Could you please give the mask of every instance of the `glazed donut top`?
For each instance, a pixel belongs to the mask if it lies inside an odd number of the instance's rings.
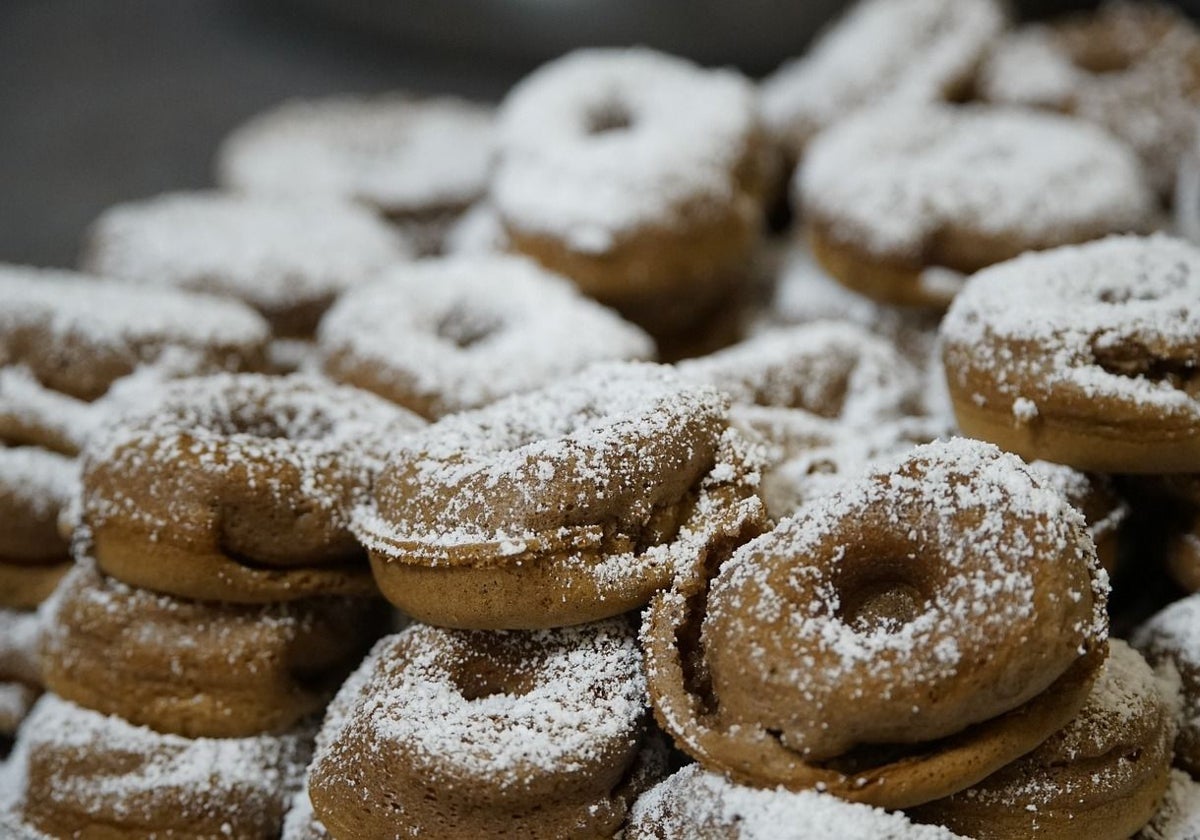
[[[244,124],[226,139],[218,154],[219,179],[225,186],[249,192],[284,196],[323,195],[355,199],[390,214],[465,207],[484,194],[492,150],[492,112],[486,107],[454,98],[419,99],[398,93],[371,97],[343,97],[290,101]]]
[[[93,400],[105,393],[114,381],[144,367],[154,367],[172,375],[190,375],[225,370],[243,370],[261,365],[269,329],[259,316],[242,304],[179,291],[147,289],[70,272],[0,265],[0,367],[23,366],[41,386],[84,400]]]
[[[1010,403],[1016,419],[1036,417],[1041,407],[1079,404],[1115,423],[1142,423],[1147,412],[1154,412],[1167,424],[1195,429],[1200,415],[1200,250],[1183,241],[1156,234],[1150,237],[1113,237],[1084,245],[1023,256],[985,270],[972,277],[940,325],[949,380],[981,405]]]
[[[510,394],[528,391],[578,371],[596,361],[652,358],[654,342],[642,331],[580,294],[566,281],[528,261],[503,255],[426,260],[391,270],[378,281],[346,294],[321,323],[318,339],[326,373],[336,379],[369,389],[431,418],[484,405]]]
[[[631,810],[627,836],[639,840],[663,836],[683,840],[836,840],[867,838],[874,840],[953,840],[959,836],[940,826],[915,825],[902,814],[844,800],[821,792],[759,789],[736,784],[720,774],[706,771],[698,764],[690,764],[640,797]]]
[[[395,231],[365,208],[335,199],[227,195],[215,192],[168,193],[147,200],[117,205],[103,212],[89,230],[83,263],[98,273],[140,283],[178,287],[242,299],[271,317],[291,308],[330,299],[350,287],[372,278],[380,269],[409,257],[409,250]]]
[[[334,733],[324,732],[317,764],[330,755],[339,735],[358,725],[371,728],[377,740],[401,746],[416,773],[436,785],[524,788],[531,779],[552,774],[570,778],[588,770],[616,742],[624,749],[638,738],[648,709],[641,653],[634,635],[621,618],[571,628],[520,632],[457,631],[417,625],[379,642],[359,670],[366,678],[352,692],[358,696],[345,721],[333,720]]]
[[[613,526],[638,531],[658,506],[676,503],[710,475],[726,476],[734,468],[716,462],[727,428],[725,399],[710,387],[691,384],[663,366],[633,363],[605,363],[536,392],[507,398],[480,410],[450,416],[396,445],[374,488],[376,510],[362,509],[356,517],[356,533],[368,548],[388,552],[392,545],[420,541],[433,563],[477,562],[481,545],[500,558],[551,545],[583,545],[602,538],[605,529]]]
[[[541,67],[514,87],[501,106],[498,118],[498,165],[490,196],[507,224],[527,233],[544,234],[565,241],[572,250],[599,253],[640,229],[685,226],[688,219],[712,212],[711,204],[739,203],[741,213],[758,215],[756,202],[737,181],[758,129],[755,92],[747,80],[732,71],[702,69],[687,61],[641,48],[579,50]]]
[[[1137,160],[1126,147],[1099,128],[1078,120],[1047,113],[1006,109],[931,104],[923,106],[897,106],[874,109],[841,122],[815,139],[792,185],[810,223],[840,243],[848,243],[876,257],[972,271],[982,266],[968,254],[942,254],[950,246],[941,240],[993,238],[1014,240],[1014,252],[1047,247],[1145,227],[1154,202]]]
[[[1000,34],[1005,22],[1000,6],[993,0],[862,0],[823,36],[805,56],[787,62],[762,83],[762,107],[767,126],[797,155],[813,135],[857,109],[883,101],[914,102],[937,101],[962,90],[993,39]]]

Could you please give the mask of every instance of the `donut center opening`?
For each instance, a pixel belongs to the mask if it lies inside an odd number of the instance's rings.
[[[868,560],[844,569],[841,578],[836,583],[839,598],[836,616],[857,632],[868,633],[877,631],[892,632],[912,622],[927,610],[929,602],[926,583],[914,568],[915,560],[908,558],[895,559]]]
[[[245,435],[264,439],[319,440],[331,434],[333,430],[333,423],[323,412],[308,407],[287,404],[276,406],[251,406],[220,419],[218,433]]]
[[[591,109],[586,116],[585,130],[588,135],[593,136],[628,130],[634,125],[633,115],[629,108],[620,102],[611,101]]]
[[[499,695],[514,696],[524,696],[533,691],[535,684],[532,674],[527,670],[514,667],[517,663],[506,661],[502,658],[493,659],[480,657],[472,659],[458,664],[451,675],[455,687],[464,699],[469,702],[475,702]]]
[[[1200,367],[1194,359],[1187,358],[1179,359],[1161,356],[1135,342],[1124,342],[1092,347],[1097,364],[1108,373],[1124,377],[1144,379],[1169,386],[1193,397],[1200,397]]]
[[[501,326],[497,320],[484,317],[461,308],[456,308],[445,314],[436,324],[435,329],[437,337],[462,349],[468,349],[482,342],[496,333]]]

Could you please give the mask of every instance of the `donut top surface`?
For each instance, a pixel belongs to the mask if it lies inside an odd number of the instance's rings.
[[[867,805],[848,802],[831,795],[814,791],[795,792],[783,789],[759,789],[733,783],[720,774],[706,771],[697,763],[686,767],[642,796],[631,811],[629,829],[633,838],[669,837],[678,840],[842,840],[846,838],[871,838],[875,840],[953,840],[958,836],[944,827],[915,825],[903,815]]]
[[[655,354],[652,340],[642,331],[575,291],[570,283],[528,261],[500,254],[426,260],[390,270],[376,282],[347,293],[327,315],[318,332],[325,371],[337,379],[370,389],[430,417],[484,405],[509,394],[532,390],[602,360],[649,359]]]
[[[1153,204],[1136,157],[1118,141],[1091,124],[1052,114],[1022,110],[932,105],[879,107],[841,122],[815,139],[792,185],[811,222],[826,235],[876,257],[933,264],[968,271],[981,267],[974,254],[940,254],[939,238],[1013,239],[1012,254],[1145,227]]]
[[[98,273],[141,283],[174,286],[239,298],[269,314],[301,304],[328,298],[370,278],[384,267],[409,257],[409,249],[390,227],[365,208],[336,199],[226,195],[214,192],[172,193],[112,207],[99,216],[89,231],[83,263]]]
[[[1038,403],[1056,394],[1077,396],[1088,406],[1103,400],[1108,417],[1153,410],[1172,423],[1194,426],[1200,419],[1200,250],[1183,241],[1156,234],[1150,237],[1113,237],[1084,245],[1023,256],[985,270],[971,278],[942,323],[940,332],[951,383],[967,390],[971,399],[984,404],[996,400],[1012,401],[1013,411],[1037,415]]]
[[[679,225],[691,216],[713,212],[705,204],[740,202],[745,213],[759,212],[736,178],[758,129],[755,91],[745,78],[731,71],[702,69],[687,61],[641,48],[580,50],[545,65],[515,86],[501,106],[498,117],[498,164],[490,197],[508,224],[528,233],[551,235],[581,252],[603,252],[640,229]]]
[[[240,303],[174,290],[147,289],[72,272],[0,265],[0,366],[24,366],[42,386],[85,400],[100,397],[116,379],[151,365],[177,375],[244,369],[260,362],[269,331],[261,317]]]
[[[1006,21],[999,5],[991,0],[861,0],[802,57],[787,62],[764,81],[762,89],[763,112],[769,128],[797,152],[813,134],[858,109],[884,100],[906,102],[936,101],[956,92],[969,78],[987,48],[1000,33]]]
[[[640,527],[657,506],[675,503],[710,474],[731,472],[733,467],[716,462],[727,427],[727,400],[711,387],[691,384],[664,366],[634,363],[604,363],[533,393],[509,397],[482,409],[450,416],[396,446],[374,489],[377,513],[366,512],[367,527],[358,530],[370,547],[372,533],[402,541],[417,539],[449,550],[482,542],[496,545],[500,555],[519,553],[540,542],[613,526]]]
[[[324,195],[351,198],[392,213],[465,207],[484,193],[492,151],[492,113],[488,107],[452,98],[419,99],[399,93],[374,97],[342,97],[287,102],[239,127],[226,141],[219,153],[218,166],[221,181],[230,187],[254,193],[281,195]]]

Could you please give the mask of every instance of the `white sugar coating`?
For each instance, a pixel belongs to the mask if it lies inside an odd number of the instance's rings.
[[[507,395],[536,389],[602,360],[652,359],[655,345],[646,334],[610,310],[580,295],[569,282],[522,258],[496,254],[426,260],[390,270],[376,282],[347,293],[322,320],[318,340],[327,373],[359,382],[369,379],[372,389],[389,395],[410,394],[420,403],[433,403],[437,415],[485,405]]]
[[[325,826],[316,817],[307,788],[307,781],[294,796],[285,817],[280,840],[329,840],[331,836]]]
[[[822,683],[838,684],[840,697],[855,690],[854,681],[881,667],[895,672],[898,686],[934,685],[980,666],[1000,639],[1012,638],[1018,627],[1037,621],[1037,591],[1047,572],[1046,546],[1070,553],[1082,538],[1090,549],[1082,518],[1059,494],[1037,483],[1018,458],[982,441],[954,438],[915,447],[900,464],[886,466],[807,504],[773,531],[743,546],[722,569],[713,586],[706,626],[726,613],[785,623],[787,638],[810,640],[823,657]],[[886,510],[901,497],[913,500],[906,510],[924,520],[891,523],[910,545],[939,546],[938,566],[948,571],[944,585],[931,595],[917,616],[901,625],[886,621],[862,628],[839,615],[840,595],[830,572],[800,562],[791,569],[792,590],[817,592],[814,603],[794,605],[768,581],[770,565],[755,561],[761,550],[771,557],[813,557],[834,523],[859,522],[875,510]],[[1094,642],[1107,638],[1107,576],[1091,557],[1089,592],[1064,591],[1050,597],[1077,602],[1090,595],[1094,611],[1082,624],[1061,627],[1063,634]],[[796,674],[797,686],[819,707],[824,703],[810,679]],[[920,465],[917,476],[902,473],[904,465]],[[838,569],[845,552],[834,560]]]
[[[921,102],[941,100],[967,84],[986,50],[1004,27],[1004,15],[995,0],[861,0],[844,17],[824,33],[807,54],[784,64],[762,83],[762,105],[765,119],[772,132],[797,154],[812,135],[861,108],[882,102]]]
[[[1173,768],[1167,790],[1158,811],[1150,823],[1140,831],[1134,840],[1200,840],[1200,784],[1183,771]]]
[[[41,667],[38,651],[46,625],[46,620],[41,610],[30,611],[0,608],[0,679],[21,681],[33,685],[41,685]]]
[[[17,814],[0,812],[0,835],[9,840],[54,840],[23,822]]]
[[[0,733],[10,735],[15,732],[20,723],[26,716],[40,693],[40,689],[31,686],[21,682],[13,682],[0,680]]]
[[[492,150],[492,113],[489,107],[453,98],[420,99],[395,93],[367,97],[346,96],[312,100],[292,100],[258,116],[236,129],[222,144],[217,158],[218,178],[225,187],[263,195],[341,197],[360,201],[388,213],[417,213],[459,208],[471,203],[485,191]]]
[[[736,171],[747,155],[758,128],[756,94],[747,79],[731,71],[703,69],[685,60],[641,48],[579,50],[545,65],[515,86],[501,105],[498,118],[498,161],[490,198],[507,225],[523,232],[552,236],[578,252],[601,253],[646,226],[674,228],[705,212],[704,204],[730,205],[750,219],[761,212],[737,183]]]
[[[1197,689],[1197,678],[1200,673],[1200,594],[1193,594],[1168,606],[1152,617],[1135,632],[1131,639],[1132,644],[1160,668],[1169,663],[1179,674],[1183,681],[1181,695],[1182,701],[1178,709],[1177,722],[1182,733],[1193,742],[1200,738],[1200,693]]]
[[[408,258],[409,250],[396,233],[364,207],[334,199],[226,195],[214,192],[168,193],[151,199],[114,206],[99,216],[89,231],[83,264],[97,273],[149,285],[172,286],[237,298],[268,312],[299,305],[318,303],[373,278],[381,269]]]
[[[287,800],[297,788],[310,753],[311,731],[298,730],[282,735],[264,735],[231,739],[189,738],[165,734],[83,708],[52,695],[45,695],[35,706],[19,735],[34,762],[40,752],[50,759],[45,768],[52,772],[39,796],[123,819],[138,820],[154,812],[179,815],[180,823],[226,813],[235,802],[249,811],[284,809],[278,804]],[[53,771],[59,764],[54,755],[71,756],[74,761],[87,760],[90,754],[98,765],[95,772],[83,776]]]
[[[783,789],[759,789],[736,784],[720,774],[704,770],[699,764],[688,765],[641,796],[631,809],[626,837],[636,840],[665,837],[675,840],[869,840],[954,840],[957,836],[945,828],[913,824],[902,813],[892,813],[868,805],[852,803],[818,791],[793,792]]]
[[[531,778],[553,775],[577,776],[616,745],[631,747],[639,740],[648,705],[640,648],[634,635],[620,619],[569,628],[537,631],[494,631],[487,642],[523,664],[516,666],[523,692],[508,693],[498,685],[496,692],[468,700],[453,671],[475,657],[480,634],[416,625],[378,645],[362,668],[370,668],[370,678],[349,718],[369,728],[372,740],[399,745],[417,772],[428,774],[431,784],[466,776],[505,788],[522,787]],[[339,752],[349,747],[335,736],[319,751],[314,766],[337,767]]]
[[[1088,523],[1089,531],[1097,542],[1104,536],[1113,533],[1130,514],[1130,506],[1114,492],[1111,481],[1107,476],[1085,473],[1068,466],[1035,459],[1027,465],[1031,473],[1045,485],[1055,490],[1074,507],[1082,511],[1090,497],[1098,492],[1112,497],[1114,503],[1111,509],[1100,519]]]
[[[1147,237],[1123,236],[1026,255],[978,272],[955,300],[939,329],[948,359],[952,353],[987,371],[990,385],[1006,398],[1028,398],[1036,407],[1051,394],[1063,393],[1089,400],[1104,399],[1132,407],[1151,407],[1171,419],[1194,423],[1200,420],[1200,393],[1195,390],[1195,372],[1200,366],[1200,248],[1160,234]],[[947,369],[952,383],[968,388],[965,372]],[[1153,369],[1160,364],[1179,371],[1156,376]],[[1032,348],[1019,355],[1009,345]]]
[[[59,510],[67,504],[78,489],[78,472],[75,459],[35,447],[7,448],[0,446],[0,492],[20,501],[32,514],[40,518],[55,516]]]
[[[966,231],[983,237],[1012,238],[1040,247],[1145,227],[1154,204],[1136,157],[1118,141],[1090,123],[1047,113],[1012,109],[929,104],[924,106],[895,105],[873,109],[839,123],[813,141],[792,186],[808,217],[828,235],[881,258],[918,259],[932,240],[947,230]]]
[[[848,426],[861,427],[909,414],[917,407],[921,382],[917,369],[897,354],[894,346],[859,327],[844,322],[822,321],[763,334],[702,358],[680,362],[676,367],[682,375],[710,384],[731,396],[732,403],[802,409],[823,417],[839,419]]]
[[[489,202],[480,202],[475,205],[453,224],[446,234],[444,245],[445,253],[454,255],[465,254],[483,254],[507,251],[508,245],[507,235],[500,218],[494,207]]]
[[[42,385],[27,367],[21,366],[0,367],[0,422],[11,423],[19,428],[39,430],[57,440],[60,447],[72,451],[80,450],[95,431],[102,426],[106,411],[103,399],[88,403]]]

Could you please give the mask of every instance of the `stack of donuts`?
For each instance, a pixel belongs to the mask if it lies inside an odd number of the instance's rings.
[[[794,838],[1196,840],[1200,824],[1200,247],[1170,233],[1171,185],[1195,141],[1200,32],[1164,6],[1116,4],[1074,19],[1014,29],[994,0],[859,0],[810,49],[760,83],[644,49],[581,50],[544,66],[517,85],[498,107],[401,95],[287,103],[235,130],[217,152],[219,190],[154,197],[108,209],[86,233],[79,273],[0,265],[0,736],[0,835],[20,840],[142,838],[285,840],[514,837],[658,840]]]

